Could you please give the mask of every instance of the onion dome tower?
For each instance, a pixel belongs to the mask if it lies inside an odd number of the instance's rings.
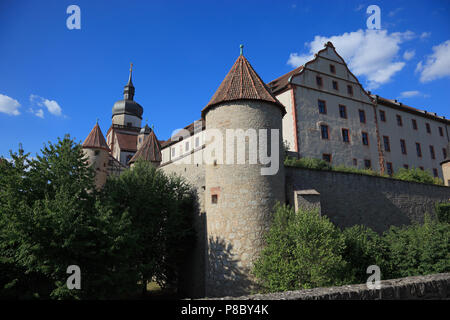
[[[110,149],[109,148],[102,133],[97,121],[97,122],[85,140],[82,145],[83,151],[87,157],[87,162],[94,168],[95,172],[95,183],[97,189],[101,188],[105,184],[108,174],[108,162]]]
[[[141,129],[145,129],[146,127],[151,130],[145,137],[143,142],[141,146],[135,154],[130,160],[129,163],[131,166],[139,159],[151,162],[154,166],[158,167],[162,160],[161,153],[161,146],[153,130],[147,126]]]
[[[270,225],[273,207],[277,201],[285,203],[285,178],[282,151],[282,118],[286,112],[284,106],[275,98],[244,56],[241,44],[241,53],[210,101],[201,112],[206,124],[205,139],[206,143],[204,155],[212,154],[208,161],[206,155],[205,198],[208,244],[206,286],[206,296],[242,295],[248,293],[255,285],[251,272],[254,262],[262,248],[264,234]],[[221,132],[223,153],[207,150],[213,144],[209,132]],[[244,153],[245,163],[239,162],[238,155],[240,151]],[[270,154],[270,164],[261,154],[266,157]],[[234,136],[229,135],[230,129],[234,131]],[[239,131],[243,137],[239,138]]]
[[[132,70],[133,64],[131,63],[128,83],[124,86],[124,99],[117,101],[114,105],[112,111],[112,120],[113,124],[130,127],[140,127],[142,118],[143,111],[143,107],[133,100],[134,99],[135,89],[132,82]]]

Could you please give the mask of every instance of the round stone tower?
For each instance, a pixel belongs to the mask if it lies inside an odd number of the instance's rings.
[[[96,124],[89,134],[86,139],[82,144],[83,150],[87,158],[88,163],[94,168],[95,172],[95,182],[96,188],[100,189],[105,183],[108,175],[108,171],[109,149],[97,121]]]
[[[286,112],[283,106],[272,94],[243,55],[240,55],[207,106],[201,111],[206,123],[206,146],[204,151],[206,167],[205,198],[208,244],[206,286],[206,296],[239,295],[249,293],[254,286],[254,280],[251,275],[252,266],[263,245],[263,235],[270,225],[273,206],[278,201],[285,203],[285,177],[282,150],[282,118]]]

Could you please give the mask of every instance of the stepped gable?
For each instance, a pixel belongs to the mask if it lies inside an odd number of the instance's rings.
[[[83,148],[93,148],[104,149],[109,152],[110,150],[103,135],[99,126],[97,122],[96,124],[91,131],[85,140],[82,145]]]
[[[208,109],[220,103],[229,101],[244,100],[258,100],[272,103],[282,111],[283,117],[286,112],[284,107],[272,93],[252,67],[246,58],[241,54],[238,58],[225,78],[209,102],[202,111],[202,118],[204,118]]]
[[[129,164],[136,162],[139,159],[152,162],[162,162],[161,151],[161,146],[153,130],[151,130],[150,134],[146,137],[141,147],[140,148],[129,161]]]

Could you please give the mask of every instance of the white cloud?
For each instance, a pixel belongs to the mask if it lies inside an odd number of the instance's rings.
[[[431,32],[424,32],[420,35],[420,39],[424,39],[429,37],[431,36]]]
[[[357,12],[363,9],[365,6],[364,4],[361,4],[357,6],[357,7],[353,10]]]
[[[19,115],[20,113],[18,109],[21,105],[18,101],[6,95],[0,94],[0,111],[1,113],[5,113],[9,115]]]
[[[31,109],[28,109],[28,111],[35,115],[35,116],[40,118],[43,119],[44,119],[44,110],[41,109],[37,110],[33,110],[33,108],[29,108]]]
[[[391,17],[395,16],[397,13],[403,10],[403,8],[397,8],[393,10],[388,13],[388,16]]]
[[[403,91],[405,92],[401,92],[400,97],[403,98],[408,98],[418,96],[420,95],[420,92],[418,91]]]
[[[329,37],[319,36],[315,36],[314,40],[305,45],[309,49],[309,53],[291,53],[287,63],[294,67],[298,67],[314,57],[314,54],[321,50],[327,41],[331,41],[334,45],[337,51],[344,59],[348,64],[351,71],[357,76],[362,76],[366,77],[368,89],[374,89],[387,82],[406,65],[403,61],[398,61],[398,56],[400,49],[400,44],[414,38],[415,34],[411,31],[401,32],[397,32],[389,34],[386,30],[359,30],[357,31]]]
[[[448,40],[432,48],[433,53],[427,57],[425,62],[421,61],[417,64],[416,72],[420,72],[420,80],[422,83],[431,81],[433,80],[450,76],[450,40]]]
[[[405,51],[403,55],[403,58],[406,60],[411,60],[415,55],[415,50],[407,50],[409,51]]]
[[[37,95],[31,94],[30,97],[30,101],[32,105],[36,105],[40,107],[44,107],[46,108],[48,112],[56,116],[61,116],[62,114],[62,109],[58,103],[54,100],[50,100],[39,96]],[[44,109],[40,109],[37,111],[32,109],[32,112],[37,116],[42,118],[44,117],[43,110]]]

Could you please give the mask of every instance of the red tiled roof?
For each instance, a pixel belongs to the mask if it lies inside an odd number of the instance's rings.
[[[298,74],[303,70],[304,66],[301,66],[291,71],[272,81],[268,83],[268,87],[270,88],[272,93],[275,94],[282,91],[287,88],[287,87],[289,83],[289,78],[294,75]]]
[[[402,103],[395,100],[384,98],[377,95],[372,94],[369,96],[379,104],[385,105],[391,107],[392,107],[398,110],[407,112],[415,114],[424,117],[428,118],[448,124],[450,124],[450,120],[446,119],[444,118],[446,117],[439,116],[435,113],[425,111],[405,105]]]
[[[147,161],[156,162],[161,162],[162,159],[161,154],[161,147],[155,135],[153,129],[145,139],[142,145],[132,158],[130,159],[129,163],[133,163],[140,159]]]
[[[116,131],[115,135],[116,135],[119,146],[119,149],[134,152],[138,151],[137,150],[137,135],[128,134],[122,133],[117,133]]]
[[[82,144],[83,148],[98,148],[107,150],[109,153],[109,148],[104,137],[98,124],[97,122],[96,124]]]
[[[260,100],[273,103],[282,110],[283,116],[286,112],[284,106],[273,96],[270,90],[261,79],[244,56],[240,55],[219,87],[207,105],[202,111],[202,117],[204,118],[207,110],[211,107],[225,101],[244,100]]]

